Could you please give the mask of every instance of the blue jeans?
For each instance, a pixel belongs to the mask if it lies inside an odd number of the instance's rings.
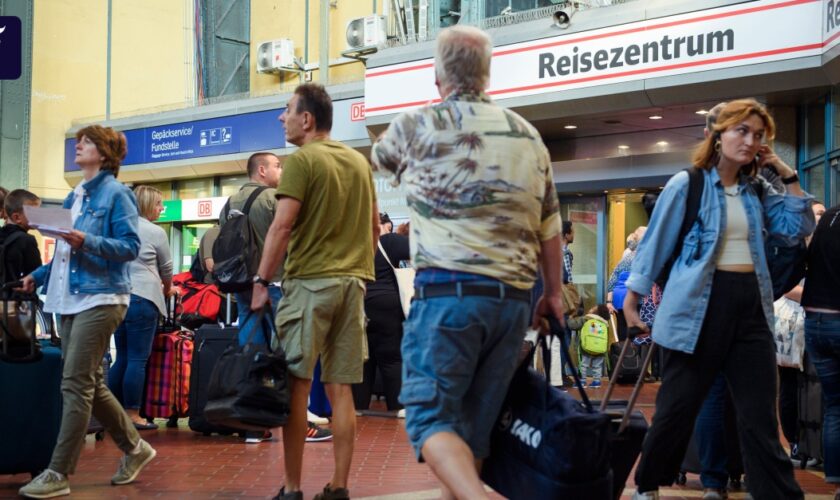
[[[159,311],[151,301],[136,295],[132,294],[125,318],[114,333],[114,337],[116,348],[116,360],[109,370],[108,377],[108,387],[125,409],[140,409],[143,388],[145,381],[146,364],[151,352],[153,339],[157,328]]]
[[[262,317],[259,313],[251,311],[250,307],[251,301],[251,292],[249,291],[237,293],[235,295],[237,302],[239,333],[239,344],[244,345],[248,343],[248,339],[252,332],[256,328],[260,328],[254,335],[252,342],[257,344],[264,343],[265,339],[263,332],[271,332],[269,324],[264,323],[261,328],[258,320]],[[283,296],[281,288],[277,286],[272,285],[268,287],[269,302],[272,309],[272,313],[271,317],[262,315],[263,321],[268,321],[273,325],[279,303]]]
[[[823,445],[825,480],[829,483],[840,484],[840,313],[817,313],[806,311],[805,328],[806,349],[815,367],[821,383],[823,392],[824,417],[823,424]]]
[[[725,422],[725,405],[727,394],[726,378],[722,372],[717,376],[708,393],[695,422],[695,437],[698,455],[701,467],[700,479],[704,488],[725,489],[728,481],[727,460],[728,462]]]
[[[406,407],[406,431],[418,457],[426,440],[438,432],[450,432],[458,435],[470,447],[476,459],[486,458],[489,453],[490,435],[514,373],[529,319],[529,302],[476,296],[445,296],[413,300],[409,316],[404,325],[404,335],[401,347],[403,362],[400,401]]]

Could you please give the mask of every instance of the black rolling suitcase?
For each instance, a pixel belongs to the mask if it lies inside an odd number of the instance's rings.
[[[610,455],[610,461],[613,477],[613,498],[617,500],[621,497],[625,484],[634,465],[640,454],[643,441],[649,426],[647,420],[639,410],[634,410],[635,404],[644,382],[644,376],[636,376],[635,386],[629,400],[625,401],[621,400],[610,401],[610,397],[621,375],[623,367],[622,361],[629,351],[636,355],[631,349],[633,340],[641,331],[637,328],[629,328],[627,337],[621,345],[610,381],[603,399],[600,403],[600,410],[605,412],[611,416]],[[645,356],[642,361],[640,374],[645,371],[650,364],[653,355],[657,349],[655,344],[650,344],[645,351]]]
[[[0,393],[0,427],[4,431],[0,447],[0,474],[30,473],[35,476],[48,466],[55,446],[60,428],[62,407],[61,385],[61,348],[54,331],[50,330],[51,340],[36,340],[35,321],[27,326],[29,341],[12,340],[8,327],[10,323],[8,314],[12,301],[4,298],[1,302],[4,310],[0,315]],[[27,304],[35,310],[39,307],[37,296],[19,297],[16,303]]]
[[[797,445],[800,458],[800,466],[803,470],[810,459],[823,460],[823,443],[822,438],[823,408],[821,382],[814,366],[806,352],[803,360],[804,371],[797,374],[798,412],[799,418],[798,422],[799,436]]]
[[[208,324],[200,326],[195,332],[194,348],[190,378],[190,384],[189,405],[190,409],[189,424],[190,430],[207,435],[215,433],[226,435],[245,432],[238,429],[214,425],[209,422],[204,416],[204,408],[207,402],[207,389],[213,369],[222,354],[227,348],[238,344],[238,328],[233,326],[223,326],[216,324]],[[231,299],[228,293],[227,304],[226,325],[230,325]]]

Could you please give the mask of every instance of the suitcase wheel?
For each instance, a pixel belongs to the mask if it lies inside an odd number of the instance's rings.
[[[676,483],[681,486],[684,486],[687,482],[687,477],[686,472],[680,471],[676,480]]]
[[[168,420],[166,424],[167,429],[168,428],[177,428],[178,426],[178,417],[176,416],[171,416]]]
[[[94,434],[95,441],[103,441],[105,437],[104,431],[99,431]]]

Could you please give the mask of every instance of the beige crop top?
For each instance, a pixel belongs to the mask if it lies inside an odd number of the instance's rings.
[[[729,265],[753,265],[748,239],[749,228],[746,214],[741,197],[738,193],[738,185],[724,187],[726,203],[726,229],[723,244],[716,263],[717,267]]]

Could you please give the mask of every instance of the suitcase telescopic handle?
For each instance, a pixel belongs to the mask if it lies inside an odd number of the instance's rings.
[[[606,408],[621,372],[621,363],[625,356],[631,342],[638,336],[646,332],[636,326],[628,328],[627,337],[624,342],[606,392],[601,402],[600,411],[604,412]],[[644,382],[645,374],[650,364],[654,352],[657,347],[653,342],[646,355],[642,366],[642,370],[635,384],[620,424],[617,433],[621,433],[629,424],[630,416],[634,408]]]
[[[561,355],[565,364],[571,368],[575,384],[581,396],[582,401],[589,412],[593,412],[594,409],[583,387],[581,379],[578,370],[574,367],[570,353],[570,349],[565,337],[565,329],[560,323],[558,319],[553,316],[547,316],[551,335],[558,338],[561,344]],[[550,379],[550,372],[548,369],[549,375]]]

